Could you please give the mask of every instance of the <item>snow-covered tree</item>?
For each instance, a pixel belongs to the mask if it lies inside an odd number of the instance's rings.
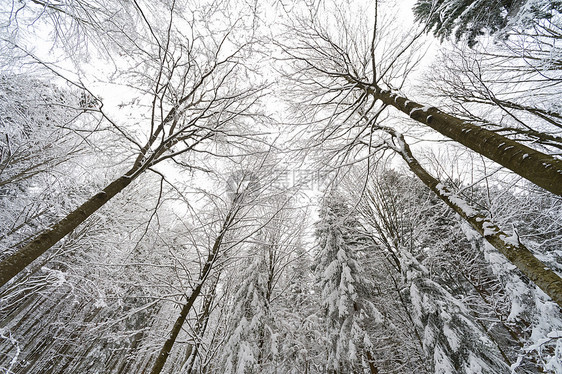
[[[543,369],[551,370],[557,358],[555,347],[560,343],[555,332],[560,324],[560,318],[553,314],[556,307],[545,300],[542,293],[535,290],[496,252],[488,245],[484,245],[482,238],[457,218],[418,181],[400,172],[385,169],[376,172],[377,178],[367,184],[364,195],[358,195],[356,178],[352,177],[350,185],[346,190],[355,199],[359,199],[358,209],[367,227],[372,230],[373,239],[384,249],[371,258],[371,266],[376,267],[387,264],[377,284],[392,289],[392,278],[405,271],[400,257],[410,257],[422,271],[417,282],[428,282],[427,288],[434,289],[439,298],[450,299],[453,308],[460,308],[469,322],[468,328],[476,327],[494,347],[496,356],[508,366],[515,365],[519,373],[536,373]],[[518,214],[538,214],[528,199],[530,191],[513,195],[504,191],[489,209],[499,222],[509,221],[518,222]],[[401,284],[394,297],[403,301],[390,310],[403,311],[404,316],[410,315],[417,325],[410,332],[410,338],[424,338],[420,315],[410,301],[414,302],[416,298],[411,298],[410,292],[403,293]],[[557,225],[548,218],[538,218],[527,222],[545,221],[541,229],[522,224],[521,228],[528,238],[534,238],[545,244],[556,242]],[[464,190],[464,195],[478,200],[478,204],[486,205],[485,199],[494,192],[482,188],[458,186],[459,190]],[[378,302],[379,309],[384,316],[389,306],[393,306],[391,297]],[[541,199],[538,195],[534,202],[556,216],[549,203]],[[391,315],[401,331],[408,331],[408,324],[400,324],[397,318],[400,314],[395,312]],[[555,255],[547,244],[543,246],[544,254],[540,255],[544,260]],[[432,327],[439,335],[444,327],[438,323]],[[547,261],[555,268],[558,261],[553,258]],[[482,347],[470,347],[470,343],[467,349],[473,349],[476,355]],[[448,185],[455,186],[455,181],[448,181]],[[548,228],[548,235],[540,240],[546,234],[544,228]],[[531,241],[530,248],[535,249]],[[519,209],[526,206],[523,212]]]
[[[117,43],[119,52],[124,58],[115,66],[117,71],[79,68],[74,72],[79,78],[66,80],[79,87],[84,87],[80,81],[121,83],[131,97],[130,106],[139,105],[130,116],[124,115],[118,120],[105,111],[103,98],[96,110],[102,114],[106,125],[120,137],[121,153],[121,166],[111,182],[86,200],[74,205],[74,209],[57,217],[57,223],[42,231],[30,241],[18,245],[14,253],[0,261],[0,283],[4,284],[63,238],[128,186],[138,177],[159,164],[172,162],[189,170],[198,164],[192,158],[199,150],[207,157],[212,154],[223,157],[223,152],[208,147],[212,141],[222,142],[234,134],[241,135],[253,118],[259,117],[258,101],[263,87],[259,79],[247,79],[251,60],[247,58],[255,39],[249,30],[253,13],[246,13],[244,9],[227,4],[210,2],[206,5],[199,2],[188,5],[175,2],[162,1],[157,8],[151,3],[135,4],[134,11],[140,21],[135,23],[142,35],[142,42],[133,41],[124,30],[129,25],[116,16],[113,40],[121,39],[123,43]],[[24,52],[27,63],[44,67],[50,64],[29,51],[30,46],[20,39],[16,49]],[[238,12],[238,22],[224,24],[209,22],[210,14],[220,15],[223,11]],[[54,66],[50,73],[61,79],[66,76],[60,72],[65,67]],[[30,33],[46,33],[33,22],[26,30]],[[118,111],[121,106],[118,102],[112,102],[113,109]],[[95,8],[92,18],[96,16],[96,11],[105,12],[103,8]],[[2,39],[6,43],[13,45],[13,41]],[[97,61],[93,64],[102,65],[106,62]],[[187,27],[189,31],[189,38],[184,34]],[[250,113],[250,108],[256,108],[255,112]],[[127,4],[119,4],[124,8],[128,8]]]
[[[335,373],[370,370],[371,374],[377,372],[374,362],[374,353],[368,326],[373,326],[382,321],[381,315],[372,302],[369,295],[372,291],[373,284],[361,266],[359,260],[363,252],[372,249],[372,243],[362,229],[355,212],[337,192],[332,191],[324,197],[320,210],[319,222],[316,227],[316,235],[318,243],[318,251],[314,265],[320,296],[326,343],[326,359],[324,363],[327,372]]]
[[[505,362],[494,342],[487,337],[486,331],[476,324],[473,320],[468,309],[458,300],[441,286],[429,278],[429,272],[405,250],[402,254],[402,266],[406,283],[408,284],[413,311],[414,319],[422,333],[423,345],[427,355],[432,361],[435,373],[509,373],[509,367]]]
[[[453,35],[457,42],[465,37],[469,46],[474,46],[477,42],[478,37],[486,33],[493,34],[505,29],[510,22],[519,18],[548,19],[553,18],[555,10],[560,10],[562,2],[555,0],[478,0],[474,1],[458,0],[418,0],[412,9],[417,21],[426,24],[428,32],[433,31],[434,35],[442,40]]]
[[[267,247],[258,246],[249,253],[250,257],[241,263],[239,267],[245,270],[240,279],[240,283],[234,295],[230,312],[230,321],[232,331],[224,349],[224,373],[250,373],[273,372],[271,365],[274,361],[273,355],[277,352],[276,329],[271,309],[271,290],[273,278],[272,269],[268,261]]]
[[[454,285],[458,282],[462,283],[462,278],[456,278],[448,269],[456,263],[453,259],[442,268],[436,267],[437,263],[445,261],[450,246],[456,247],[454,253],[458,254],[463,245],[462,236],[451,215],[447,215],[447,209],[416,181],[395,171],[383,169],[377,178],[368,186],[366,202],[359,205],[367,224],[374,229],[374,240],[385,248],[379,256],[385,255],[393,269],[389,266],[387,272],[397,271],[402,274],[398,294],[404,301],[406,311],[414,324],[414,333],[421,342],[426,356],[430,360],[431,372],[506,372],[508,366],[496,341],[474,316],[474,312],[448,290],[460,293],[470,293],[471,289],[459,291]],[[415,259],[417,255],[431,271]],[[402,287],[409,291],[403,292]]]
[[[293,201],[285,194],[270,196],[268,203],[258,209],[263,216],[264,224],[255,234],[245,249],[241,249],[237,257],[242,257],[228,267],[228,282],[237,286],[230,286],[232,293],[228,296],[228,326],[225,345],[221,348],[221,362],[220,371],[227,373],[259,373],[285,371],[291,371],[295,362],[284,354],[293,348],[294,341],[289,331],[285,331],[282,326],[287,327],[291,322],[280,320],[285,317],[291,318],[285,309],[284,301],[296,296],[287,294],[294,282],[291,263],[300,259],[296,255],[302,235],[303,228],[297,225],[304,219],[302,209],[295,209]],[[301,284],[301,288],[306,288],[306,284]]]
[[[505,27],[507,22],[507,16],[513,9],[519,5],[520,1],[488,0],[471,1],[457,0],[419,0],[414,6],[413,10],[417,21],[425,23],[428,31],[433,31],[434,35],[442,40],[449,37],[454,34],[456,40],[466,37],[469,45],[474,45],[478,36],[482,35],[486,32],[493,33]]]
[[[86,146],[87,142],[77,130],[82,129],[86,133],[89,126],[86,122],[92,119],[83,114],[79,106],[79,93],[50,84],[38,78],[29,77],[22,74],[0,74],[0,244],[0,258],[7,256],[19,244],[40,230],[51,224],[59,212],[67,209],[66,205],[79,196],[81,185],[86,182],[83,177],[87,163],[84,158],[91,155]],[[68,190],[67,196],[59,192],[64,189]]]

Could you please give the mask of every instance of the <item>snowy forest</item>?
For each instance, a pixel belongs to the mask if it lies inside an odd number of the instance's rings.
[[[562,0],[0,0],[0,374],[47,373],[82,374],[294,373],[365,374],[408,373],[562,373]]]

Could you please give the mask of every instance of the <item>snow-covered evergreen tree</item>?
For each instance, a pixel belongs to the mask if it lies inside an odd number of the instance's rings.
[[[442,40],[449,37],[454,33],[455,40],[459,40],[466,35],[469,44],[474,44],[478,36],[483,35],[485,31],[492,33],[502,29],[507,24],[506,15],[508,11],[517,1],[487,0],[470,1],[460,0],[418,0],[413,9],[416,20],[427,24],[427,30],[433,30],[434,35],[438,37]]]
[[[230,322],[232,330],[224,349],[224,373],[260,373],[264,371],[268,364],[272,362],[272,355],[276,353],[275,329],[270,306],[271,286],[272,274],[268,265],[267,249],[259,246],[253,248],[248,257],[240,266],[246,270],[234,278],[241,282],[237,288],[230,311]]]
[[[552,17],[554,10],[560,10],[562,2],[557,0],[477,0],[473,1],[461,0],[418,0],[413,9],[416,20],[426,24],[428,31],[433,31],[434,35],[442,40],[454,36],[456,42],[465,37],[469,46],[476,45],[478,37],[487,33],[492,34],[502,30],[513,20],[529,22],[530,19],[548,19]]]
[[[488,337],[486,332],[474,322],[467,308],[443,287],[430,279],[428,270],[422,265],[408,252],[402,251],[402,265],[405,281],[409,286],[410,296],[413,307],[414,320],[423,333],[423,345],[427,355],[432,360],[435,373],[464,373],[468,374],[481,373],[510,373],[509,368],[502,357],[500,351]]]
[[[362,252],[370,248],[371,242],[363,231],[355,213],[341,196],[332,191],[324,197],[320,211],[320,218],[316,228],[316,234],[319,248],[315,265],[315,269],[322,307],[321,314],[324,319],[324,327],[326,343],[326,353],[325,370],[332,373],[361,372],[368,369],[372,374],[377,371],[374,363],[371,338],[367,331],[367,325],[373,325],[382,321],[380,314],[368,297],[373,285],[357,260]]]

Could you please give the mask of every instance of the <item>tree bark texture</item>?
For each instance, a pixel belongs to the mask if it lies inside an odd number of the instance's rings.
[[[100,192],[89,199],[57,223],[50,228],[45,230],[31,241],[19,248],[0,263],[0,288],[4,285],[11,279],[60,240],[68,234],[100,208],[112,198],[128,186],[136,176],[136,167],[112,182]]]
[[[381,100],[384,104],[392,106],[417,121],[425,124],[441,134],[461,144],[520,175],[535,184],[557,195],[562,196],[562,160],[535,150],[508,138],[476,125],[447,114],[434,107],[425,107],[420,104],[409,100],[403,96],[362,83],[356,83],[360,87],[365,90],[376,99]]]
[[[500,252],[526,276],[540,288],[555,302],[562,308],[562,279],[557,274],[538,259],[517,238],[511,237],[504,232],[485,215],[472,209],[462,200],[451,193],[436,179],[425,170],[413,156],[409,147],[404,141],[402,135],[394,134],[400,144],[401,149],[400,154],[414,174],[420,178],[434,193],[473,227],[480,235]]]

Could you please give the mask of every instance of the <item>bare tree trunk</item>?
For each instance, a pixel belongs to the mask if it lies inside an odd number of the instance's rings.
[[[138,168],[134,167],[122,176],[112,182],[104,189],[89,199],[57,223],[37,236],[37,237],[0,262],[0,288],[27,266],[60,240],[75,229],[79,225],[94,213],[112,198],[128,186],[137,175]]]
[[[151,374],[160,374],[168,358],[177,337],[190,311],[194,303],[200,294],[205,282],[209,275],[219,252],[222,242],[238,211],[238,207],[233,206],[233,207],[227,216],[219,234],[214,243],[213,247],[209,253],[205,264],[198,279],[197,286],[193,289],[191,294],[183,308],[173,327],[156,360],[151,371]]]
[[[457,142],[511,170],[535,184],[555,194],[562,196],[562,161],[554,157],[535,150],[503,136],[445,113],[434,107],[425,107],[420,104],[409,100],[405,97],[377,87],[358,82],[353,82],[366,91],[376,99],[380,100],[385,104],[394,107],[417,121],[425,124],[445,136]]]
[[[187,367],[185,371],[186,374],[191,374],[193,370],[193,367],[201,345],[201,341],[208,325],[211,312],[211,308],[214,302],[216,294],[216,289],[220,275],[220,272],[216,277],[209,291],[210,293],[205,297],[201,314],[196,324],[195,329],[196,340],[195,340],[194,344],[190,345],[186,356],[184,365]]]
[[[374,363],[374,359],[370,351],[368,350],[366,350],[366,357],[368,362],[370,374],[379,374],[378,369],[375,365]]]
[[[485,215],[470,208],[466,202],[450,193],[442,184],[425,170],[413,156],[411,150],[401,134],[394,132],[393,135],[399,143],[397,150],[413,172],[442,200],[474,228],[483,237],[541,289],[555,302],[562,308],[562,279],[553,271],[537,258],[517,239],[510,237]]]
[[[160,373],[167,360],[172,348],[179,333],[194,303],[198,297],[201,291],[203,283],[200,283],[192,292],[187,302],[183,307],[181,311],[180,315],[176,321],[169,335],[169,337],[166,341],[159,354],[151,371],[151,374],[156,374]]]

